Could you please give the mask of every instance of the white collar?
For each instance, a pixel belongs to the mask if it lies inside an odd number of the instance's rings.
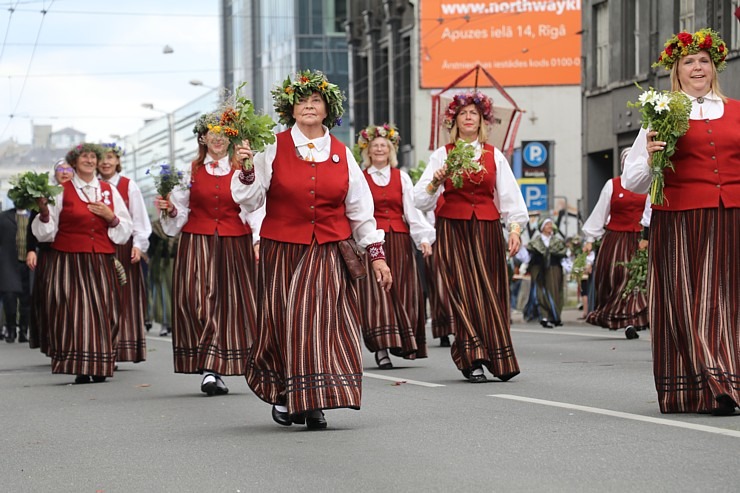
[[[97,177],[95,175],[89,183],[85,181],[76,174],[74,174],[71,180],[75,187],[79,189],[89,186],[95,188],[100,188],[100,183]]]
[[[330,135],[327,127],[322,125],[324,132],[323,136],[315,139],[309,139],[294,125],[291,129],[291,134],[295,147],[307,146],[311,142],[317,151],[321,151],[330,144]]]
[[[378,168],[372,165],[367,168],[367,172],[372,175],[372,174],[385,176],[389,176],[390,174],[391,166],[389,165],[382,168]]]
[[[117,172],[109,179],[105,179],[101,177],[100,178],[101,180],[111,184],[117,187],[121,177],[119,173]]]
[[[710,90],[706,95],[702,97],[704,101],[705,100],[721,101],[721,98],[714,93],[714,92]],[[699,99],[698,97],[695,97],[688,94],[684,92],[684,93],[690,100],[693,103]]]
[[[223,171],[229,171],[231,168],[229,160],[229,154],[223,157],[217,161],[209,155],[207,155],[204,161],[204,165],[212,166],[210,167],[214,168],[218,168]],[[216,162],[216,165],[212,164]]]

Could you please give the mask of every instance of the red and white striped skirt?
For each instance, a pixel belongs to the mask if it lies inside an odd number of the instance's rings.
[[[244,375],[256,320],[255,281],[256,265],[251,234],[237,237],[182,233],[173,271],[173,313],[172,338],[175,373],[200,373],[210,371],[223,375]]]
[[[358,293],[362,315],[362,329],[364,341],[369,351],[376,352],[382,349],[390,349],[393,354],[408,359],[424,358],[428,357],[426,344],[424,298],[416,263],[415,248],[409,233],[390,232],[385,235],[384,251],[393,279],[391,290],[387,292],[380,288],[373,274],[370,259],[366,256],[366,267],[369,275],[364,279],[357,282]]]
[[[246,373],[247,382],[256,395],[268,403],[286,405],[290,414],[319,409],[344,408],[359,409],[361,404],[362,358],[360,315],[356,293],[340,254],[336,243],[318,244],[315,240],[309,245],[285,243],[261,238],[258,297],[260,301],[260,323]]]
[[[595,307],[588,315],[586,321],[591,324],[610,329],[624,328],[630,325],[638,327],[648,325],[647,297],[645,293],[634,292],[624,299],[623,293],[628,281],[627,269],[619,262],[629,262],[635,254],[638,247],[640,236],[640,232],[621,232],[606,230],[594,267]]]
[[[425,257],[425,274],[431,319],[432,332],[433,338],[441,338],[441,337],[455,334],[456,330],[456,323],[450,307],[446,291],[443,286],[440,274],[433,256]]]
[[[702,209],[676,212],[653,210],[650,232],[648,289],[655,382],[661,413],[706,412],[717,407],[716,397],[727,395],[740,404],[740,261],[737,256],[740,249],[740,209]]]
[[[141,262],[135,264],[131,263],[131,254],[134,240],[130,239],[125,245],[116,245],[116,257],[122,264],[127,276],[127,283],[122,286],[118,285],[120,314],[119,327],[117,343],[117,361],[141,362],[146,360],[146,336],[144,323],[146,311],[146,294]]]
[[[470,220],[454,220],[440,217],[437,221],[437,238],[434,259],[438,264],[444,288],[449,296],[451,309],[457,323],[455,338],[451,348],[452,358],[459,370],[469,370],[479,363],[487,367],[494,376],[507,380],[520,372],[510,336],[510,304],[507,266],[505,261],[506,249],[500,221],[479,221],[474,217]]]
[[[45,294],[48,302],[47,318],[49,333],[49,349],[52,360],[52,373],[99,376],[112,376],[115,362],[115,343],[119,313],[117,290],[118,284],[112,254],[72,253],[52,251],[45,265],[48,288]]]

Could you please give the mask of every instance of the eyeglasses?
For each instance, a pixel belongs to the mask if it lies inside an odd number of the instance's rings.
[[[73,173],[75,168],[69,167],[60,166],[55,168],[55,172],[61,173],[70,172],[68,173]]]

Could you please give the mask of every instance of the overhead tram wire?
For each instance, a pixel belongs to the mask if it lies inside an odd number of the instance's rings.
[[[2,44],[0,48],[0,63],[2,59],[6,45],[7,45],[7,40],[10,29],[11,22],[13,18],[13,14],[15,13],[16,7],[21,0],[17,0],[15,5],[8,9],[10,13],[8,18],[8,22],[6,27],[5,34]]]

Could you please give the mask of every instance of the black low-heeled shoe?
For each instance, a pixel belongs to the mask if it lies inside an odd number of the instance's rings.
[[[90,383],[91,379],[89,375],[77,375],[74,382],[76,384],[85,384]]]
[[[710,413],[714,416],[726,416],[733,415],[738,404],[728,395],[724,394],[717,397],[716,400],[718,407],[711,409]]]
[[[327,429],[327,422],[324,415],[323,411],[318,410],[318,413],[314,411],[306,414],[305,422],[308,429]]]
[[[275,422],[280,425],[285,426],[292,426],[293,422],[288,412],[284,412],[277,410],[276,406],[273,405],[272,410],[272,417]]]
[[[106,381],[107,377],[105,376],[99,376],[95,375],[90,378],[92,378],[92,382],[97,383],[101,383]]]
[[[377,364],[379,369],[392,369],[393,365],[391,361],[389,356],[386,355],[385,357],[381,358],[380,359],[377,352],[374,354],[376,363]],[[388,361],[384,363],[380,363],[384,361]]]
[[[440,347],[451,347],[451,343],[450,339],[448,335],[446,335],[441,337],[440,338]]]
[[[486,375],[484,374],[480,374],[476,375],[471,373],[468,377],[468,381],[471,383],[484,383],[488,381]]]
[[[635,327],[630,325],[630,326],[626,327],[625,332],[625,337],[630,340],[639,338],[639,335],[636,330]]]
[[[215,395],[217,392],[217,386],[215,378],[212,374],[205,375],[201,384],[201,391],[209,396],[209,397]],[[206,382],[205,381],[208,376],[212,376],[214,377],[212,381]]]

